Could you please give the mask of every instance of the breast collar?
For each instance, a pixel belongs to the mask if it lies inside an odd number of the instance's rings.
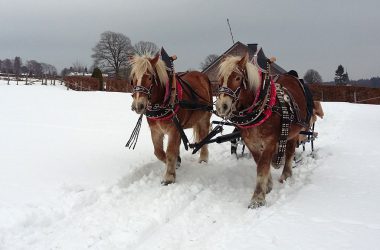
[[[145,114],[149,120],[153,120],[157,121],[164,120],[168,120],[178,113],[179,108],[179,104],[178,104],[183,98],[183,89],[176,76],[176,91],[175,95],[176,95],[174,103],[170,103],[168,100],[170,95],[171,88],[170,90],[170,84],[169,80],[166,84],[165,89],[165,95],[164,102],[162,103],[157,103],[152,105],[150,102],[147,106],[147,108]]]
[[[272,109],[276,103],[276,87],[272,77],[265,77],[260,87],[256,92],[254,101],[252,105],[244,110],[232,112],[232,115],[229,119],[230,122],[241,128],[249,128],[258,126],[265,122],[272,114]]]

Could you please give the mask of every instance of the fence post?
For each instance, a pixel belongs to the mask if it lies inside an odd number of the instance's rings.
[[[357,99],[356,90],[354,92],[354,103],[357,103]]]

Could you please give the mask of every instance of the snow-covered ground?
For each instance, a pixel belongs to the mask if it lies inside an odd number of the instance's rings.
[[[67,91],[63,86],[9,85],[0,81],[0,249],[239,249],[380,249],[380,185],[379,140],[380,106],[350,104],[346,103],[323,103],[326,116],[324,120],[319,120],[316,129],[319,133],[314,159],[308,155],[310,148],[302,156],[302,164],[294,169],[294,175],[285,185],[275,182],[273,191],[267,196],[267,206],[256,210],[247,209],[254,188],[256,165],[251,158],[245,157],[238,160],[229,153],[231,147],[228,143],[211,145],[209,164],[197,164],[196,157],[182,148],[182,165],[177,171],[177,183],[167,186],[159,185],[165,167],[154,156],[146,121],[144,121],[137,148],[133,152],[124,147],[138,117],[130,111],[131,97],[125,93],[85,92]],[[282,170],[273,170],[274,179],[278,179]]]

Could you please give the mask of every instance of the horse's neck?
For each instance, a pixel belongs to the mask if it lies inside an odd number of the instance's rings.
[[[253,104],[255,97],[255,91],[249,90],[241,90],[241,91],[238,104],[237,107],[238,111],[241,110],[245,109],[249,107]]]

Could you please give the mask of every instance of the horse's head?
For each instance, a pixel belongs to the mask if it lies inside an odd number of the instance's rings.
[[[151,99],[153,92],[153,88],[158,87],[165,86],[165,84],[168,80],[168,76],[166,71],[166,67],[163,61],[159,57],[159,53],[154,56],[148,55],[139,56],[135,55],[131,61],[131,76],[133,88],[132,95],[133,99],[132,106],[131,105],[132,110],[139,114],[145,113],[147,106]]]
[[[247,53],[244,57],[234,56],[225,57],[219,66],[219,73],[218,71],[219,82],[218,99],[216,103],[216,110],[218,115],[222,117],[228,118],[234,110],[235,112],[237,107],[236,105],[239,101],[242,92],[250,91],[254,91],[258,87],[260,83],[260,76],[257,67],[250,62],[248,62],[249,57]]]

